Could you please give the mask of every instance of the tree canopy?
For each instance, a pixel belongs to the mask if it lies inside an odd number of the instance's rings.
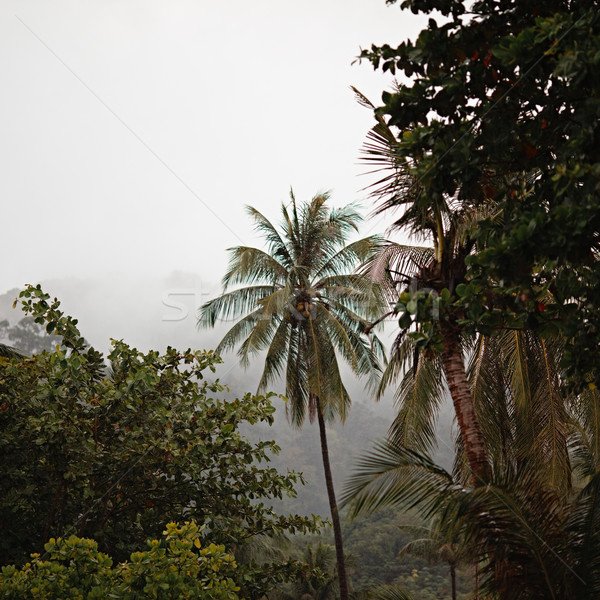
[[[598,179],[600,174],[599,136],[600,94],[600,12],[598,2],[557,0],[542,3],[525,0],[482,0],[474,2],[439,0],[404,0],[400,7],[431,15],[428,24],[414,42],[406,41],[396,47],[386,44],[363,51],[361,57],[386,71],[411,78],[383,96],[383,104],[376,112],[397,132],[394,154],[418,184],[417,197],[421,207],[445,204],[451,199],[467,202],[473,212],[493,200],[497,210],[481,220],[471,234],[484,248],[469,260],[468,285],[460,289],[458,301],[472,329],[486,333],[505,327],[533,327],[545,336],[560,332],[568,338],[563,361],[564,373],[579,387],[599,377],[597,351],[600,340],[598,286],[600,271],[597,259],[600,220]]]
[[[284,475],[267,465],[271,455],[279,450],[274,441],[250,442],[239,433],[243,423],[272,422],[274,409],[268,396],[248,396],[227,402],[215,396],[225,388],[207,377],[220,360],[213,352],[167,349],[163,355],[156,351],[143,353],[117,340],[107,358],[84,343],[75,320],[63,314],[56,299],[52,300],[38,287],[29,287],[21,293],[23,309],[48,331],[62,337],[62,347],[28,357],[0,358],[0,425],[3,433],[0,443],[0,510],[1,514],[0,561],[23,563],[31,552],[41,552],[49,539],[73,534],[97,540],[100,550],[121,561],[144,546],[147,538],[159,538],[167,522],[184,519],[203,525],[202,538],[233,551],[256,537],[318,530],[320,519],[279,515],[270,507],[273,500],[295,493],[294,485],[303,479],[292,471]],[[257,598],[276,581],[288,578],[298,570],[297,565],[284,561],[271,564],[245,564],[238,572],[246,595]]]

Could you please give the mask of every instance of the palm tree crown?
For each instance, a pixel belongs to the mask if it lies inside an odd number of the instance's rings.
[[[327,417],[337,415],[344,420],[350,399],[341,377],[337,357],[341,356],[358,376],[368,375],[372,383],[378,370],[378,356],[384,354],[377,338],[363,335],[371,318],[377,315],[381,305],[381,296],[368,278],[352,273],[353,269],[371,256],[381,242],[376,235],[345,245],[349,234],[358,229],[361,218],[352,205],[337,210],[327,206],[328,194],[321,194],[299,207],[291,192],[291,206],[281,206],[282,224],[279,230],[255,208],[246,208],[267,243],[267,250],[243,246],[230,249],[230,264],[223,280],[223,295],[204,304],[200,309],[199,326],[214,326],[219,317],[240,318],[218,345],[217,352],[224,352],[239,345],[238,356],[246,367],[252,355],[267,351],[258,391],[263,391],[278,378],[284,377],[292,422],[301,425],[308,409],[313,417],[319,401]]]

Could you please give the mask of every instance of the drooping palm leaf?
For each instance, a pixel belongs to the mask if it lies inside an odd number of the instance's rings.
[[[231,256],[229,267],[222,281],[224,290],[232,285],[243,284],[249,284],[257,282],[278,283],[283,284],[286,280],[288,276],[288,270],[277,260],[266,252],[256,248],[240,246],[229,250]]]
[[[397,443],[426,452],[430,452],[436,447],[436,425],[439,409],[447,392],[445,381],[441,374],[441,366],[439,358],[420,356],[417,360],[416,368],[406,369],[395,395],[395,401],[397,408],[397,414],[389,431],[389,437]]]
[[[201,310],[198,321],[198,326],[214,327],[218,317],[225,320],[236,319],[246,314],[256,306],[259,301],[277,291],[276,286],[260,286],[256,285],[237,289],[224,294],[204,304]]]
[[[387,440],[375,445],[372,451],[360,458],[355,471],[346,484],[342,498],[343,504],[348,506],[352,518],[388,506],[399,506],[408,509],[415,508],[426,517],[430,517],[454,485],[453,477],[446,471],[437,465],[426,455]]]

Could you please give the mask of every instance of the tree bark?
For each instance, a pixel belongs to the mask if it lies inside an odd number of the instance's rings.
[[[340,600],[348,600],[348,589],[341,529],[330,464],[326,432],[326,428],[320,400],[317,400],[317,413],[323,464],[327,491],[331,515],[334,536],[336,555],[338,579],[340,595]]]
[[[471,472],[473,485],[477,486],[488,482],[490,477],[490,469],[482,431],[476,414],[472,392],[467,378],[459,335],[456,329],[447,323],[441,323],[443,342],[442,360],[447,381]]]

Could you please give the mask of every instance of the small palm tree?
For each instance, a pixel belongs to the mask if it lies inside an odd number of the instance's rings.
[[[303,560],[309,566],[312,576],[306,578],[297,582],[294,586],[294,598],[299,598],[307,600],[334,600],[337,596],[337,583],[333,568],[335,559],[335,550],[331,546],[325,545],[320,542],[315,546],[308,544],[305,550]],[[320,573],[320,577],[316,575]]]
[[[456,523],[444,523],[439,518],[432,520],[430,527],[426,528],[420,527],[421,530],[425,529],[426,537],[422,536],[409,541],[400,551],[397,557],[401,558],[407,555],[415,555],[426,559],[431,563],[442,561],[448,564],[450,572],[452,600],[456,600],[456,570],[458,566],[465,557],[466,545],[456,531]],[[417,528],[410,528],[414,531]]]
[[[383,348],[375,335],[368,339],[365,334],[370,322],[381,310],[382,299],[377,287],[365,276],[354,274],[354,269],[373,255],[381,240],[375,235],[346,245],[349,234],[358,229],[361,218],[352,205],[339,210],[327,207],[328,194],[321,194],[299,207],[292,192],[290,208],[282,204],[282,222],[280,230],[253,207],[246,208],[267,243],[267,250],[242,246],[231,249],[230,267],[223,279],[223,295],[202,305],[198,325],[212,328],[219,317],[240,318],[217,346],[218,353],[230,350],[239,345],[238,356],[245,367],[253,356],[266,351],[259,393],[281,377],[285,380],[288,414],[293,424],[301,427],[308,413],[311,423],[316,416],[319,428],[324,470],[335,541],[341,600],[348,599],[341,530],[330,465],[325,422],[338,416],[343,422],[350,404],[350,397],[342,380],[337,358],[342,358],[358,376],[368,376],[370,384],[375,385],[379,368],[378,357],[383,355]]]

